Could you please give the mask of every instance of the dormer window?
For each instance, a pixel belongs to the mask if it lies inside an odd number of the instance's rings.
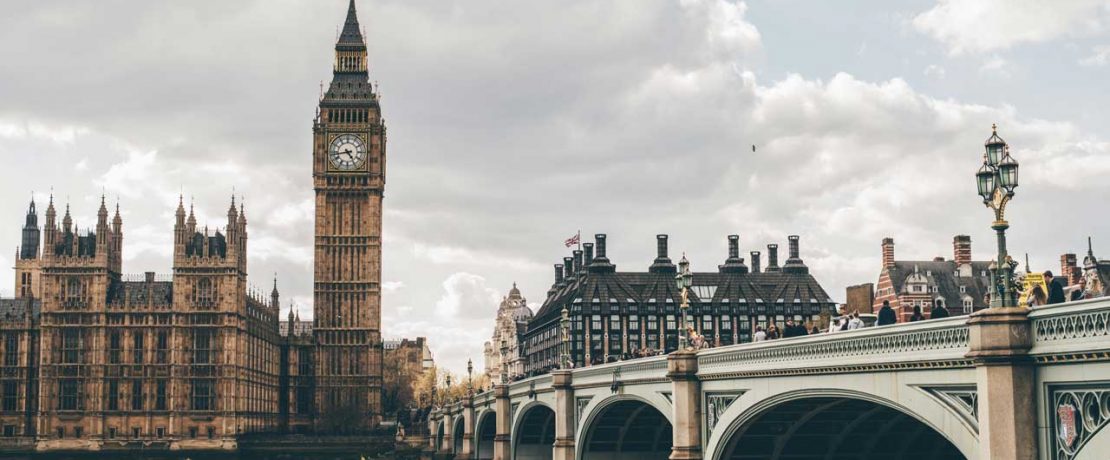
[[[961,286],[959,287],[960,293],[966,293],[966,286]]]

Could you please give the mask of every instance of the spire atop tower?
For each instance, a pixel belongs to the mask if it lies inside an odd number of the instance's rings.
[[[337,45],[352,45],[365,46],[358,20],[356,8],[354,0],[350,0],[348,10],[343,28],[338,39]]]

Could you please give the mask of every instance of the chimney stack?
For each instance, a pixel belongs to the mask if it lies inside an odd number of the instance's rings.
[[[777,244],[772,243],[767,245],[768,255],[768,265],[766,268],[766,272],[779,272],[780,268],[778,265],[778,254],[777,252],[778,248]]]
[[[583,246],[585,253],[584,266],[587,267],[592,264],[594,257],[594,243],[584,243]]]
[[[759,251],[751,251],[750,253],[752,265],[751,269],[751,273],[761,273],[761,264],[760,255],[761,255]]]
[[[590,265],[589,270],[592,273],[602,273],[615,272],[615,265],[611,264],[607,257],[606,248],[606,234],[599,234],[595,234],[595,240],[596,256]]]
[[[956,235],[953,240],[954,250],[954,259],[957,266],[968,264],[972,263],[971,244],[971,238],[967,235]]]
[[[783,268],[783,272],[796,273],[808,273],[808,267],[805,266],[804,262],[800,257],[800,250],[799,248],[800,236],[796,235],[790,235],[788,238],[788,251],[789,256]]]
[[[564,280],[564,269],[562,264],[554,264],[555,274],[555,284],[558,285],[563,284]]]
[[[721,273],[747,273],[749,268],[743,263],[743,259],[739,258],[739,235],[728,235],[728,257],[723,265],[718,266]]]
[[[564,276],[565,280],[569,283],[574,275],[574,261],[573,257],[564,257]]]
[[[893,238],[888,237],[883,239],[881,244],[882,250],[882,267],[885,269],[889,269],[894,268],[895,263],[894,254],[894,242]]]
[[[659,234],[656,236],[657,242],[657,257],[649,268],[649,272],[654,273],[675,273],[676,269],[668,254],[668,235],[664,234]]]
[[[1062,276],[1066,279],[1068,284],[1071,285],[1077,284],[1081,276],[1081,272],[1078,268],[1078,260],[1076,254],[1072,253],[1062,254],[1060,258]]]
[[[584,269],[582,271],[583,263],[583,250],[575,250],[572,252],[574,260],[574,273],[581,277],[585,275]]]

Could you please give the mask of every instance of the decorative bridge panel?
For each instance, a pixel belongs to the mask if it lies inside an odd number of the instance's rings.
[[[808,373],[820,373],[819,368],[834,367],[838,372],[863,371],[886,367],[905,368],[917,365],[936,367],[935,362],[945,362],[947,367],[969,366],[971,362],[964,357],[968,351],[969,333],[965,318],[953,318],[946,320],[931,321],[927,324],[902,326],[895,328],[876,327],[852,331],[754,343],[717,350],[707,350],[699,353],[699,375],[770,371],[787,373],[792,368],[798,368]]]
[[[1053,404],[1048,408],[1051,429],[1052,458],[1067,460],[1072,459],[1094,435],[1110,421],[1110,381],[1101,384],[1077,386],[1050,386],[1049,399]]]

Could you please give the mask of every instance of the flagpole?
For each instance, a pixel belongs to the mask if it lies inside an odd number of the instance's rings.
[[[578,249],[579,250],[581,250],[582,245],[581,242],[581,233],[580,229],[578,230],[577,231]]]

